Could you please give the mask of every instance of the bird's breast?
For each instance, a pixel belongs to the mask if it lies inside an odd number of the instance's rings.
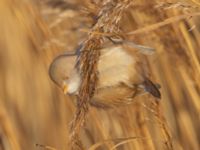
[[[116,47],[108,49],[108,48],[101,51],[102,53],[98,64],[99,78],[99,83],[98,88],[100,88],[110,86],[114,86],[120,83],[125,83],[129,82],[129,81],[131,74],[134,74],[134,64],[135,62],[134,57],[133,57],[129,54],[120,46],[119,46],[117,47]]]

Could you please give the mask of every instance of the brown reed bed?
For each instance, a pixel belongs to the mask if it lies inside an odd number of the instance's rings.
[[[200,67],[199,63],[200,59],[199,49],[200,43],[199,0],[171,1],[150,1],[140,0],[130,1],[131,6],[127,7],[128,1],[115,1],[106,11],[106,6],[110,1],[93,1],[88,0],[84,1],[77,0],[73,1],[55,1],[51,0],[35,1],[3,0],[0,3],[0,62],[0,79],[1,83],[0,90],[0,102],[1,106],[0,115],[0,149],[8,150],[12,149],[19,150],[52,149],[61,150],[70,149],[68,145],[71,140],[91,150],[97,149],[130,150],[135,149],[141,150],[152,149],[196,150],[200,149]],[[162,100],[158,103],[150,96],[146,95],[135,100],[132,104],[114,109],[97,109],[87,104],[88,99],[92,96],[92,92],[95,88],[95,65],[99,55],[97,51],[91,51],[103,44],[102,37],[106,34],[114,34],[113,30],[118,33],[122,34],[128,39],[137,43],[153,47],[157,50],[154,55],[146,57],[144,61],[148,61],[148,67],[151,71],[151,78],[161,84]],[[48,67],[53,58],[61,53],[75,49],[83,40],[86,48],[92,50],[81,56],[81,69],[87,68],[87,60],[89,53],[95,53],[94,64],[90,75],[94,74],[93,79],[89,76],[84,76],[88,70],[83,71],[84,81],[81,90],[78,108],[73,103],[68,97],[63,95],[62,91],[51,82],[48,75]],[[84,105],[82,118],[76,114],[77,119],[86,120],[77,127],[75,122],[71,122],[74,116]],[[113,6],[118,2],[126,5],[123,14]],[[103,24],[106,27],[99,31],[99,26]],[[104,21],[106,15],[110,16],[108,22]],[[83,91],[88,87],[89,94]],[[122,18],[119,22],[117,17]]]

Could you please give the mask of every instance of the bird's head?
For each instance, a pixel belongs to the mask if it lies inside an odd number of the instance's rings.
[[[69,56],[64,54],[55,58],[52,62],[49,68],[49,73],[50,77],[54,83],[55,83],[63,90],[64,94],[71,94],[77,92],[78,87],[79,87],[80,80],[79,76],[76,72],[74,68],[74,66],[76,62],[76,56]]]

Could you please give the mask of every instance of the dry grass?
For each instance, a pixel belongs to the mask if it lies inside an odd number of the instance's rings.
[[[93,5],[89,0],[84,1],[76,0],[69,4],[63,2],[46,0],[40,1],[1,0],[0,3],[0,63],[0,79],[1,83],[0,90],[0,149],[5,150],[28,150],[43,149],[62,150],[69,149],[68,144],[72,136],[69,128],[72,120],[77,111],[72,101],[59,90],[50,80],[48,76],[48,67],[52,59],[56,56],[65,51],[75,49],[81,41],[85,41],[85,48],[93,50],[103,44],[102,35],[97,33],[112,33],[114,29],[118,29],[118,25],[113,23],[121,17],[121,11],[113,16],[112,11],[115,5],[111,5],[109,10],[102,12],[102,8],[106,8],[100,0],[94,1]],[[143,150],[163,149],[186,150],[200,150],[200,54],[198,53],[200,46],[199,0],[183,1],[178,3],[174,0],[160,4],[159,1],[136,0],[125,12],[120,23],[120,33],[130,33],[125,35],[125,37],[135,42],[156,48],[156,54],[145,59],[148,61],[148,66],[151,70],[151,78],[161,84],[162,99],[159,103],[155,102],[153,98],[147,95],[127,106],[108,110],[97,109],[89,106],[89,110],[87,113],[88,108],[87,102],[95,88],[90,76],[84,77],[86,85],[82,85],[81,102],[85,100],[87,116],[83,115],[84,125],[80,122],[82,128],[75,134],[86,148],[92,150],[97,149],[130,150],[134,149]],[[99,55],[97,51],[89,51],[81,57],[80,68],[84,70],[84,62],[88,57],[89,53],[95,53],[96,57],[92,71],[95,76],[95,63]],[[92,33],[81,32],[81,28],[88,32],[92,28]],[[106,23],[106,13],[111,16]],[[102,23],[106,27],[102,30],[99,30]],[[84,92],[87,85],[89,96]],[[97,77],[93,76],[94,81]],[[85,72],[89,71],[85,68]]]

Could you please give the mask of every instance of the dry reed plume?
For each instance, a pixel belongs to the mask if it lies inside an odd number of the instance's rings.
[[[23,0],[0,0],[0,7],[0,78],[1,83],[0,90],[0,150],[24,150],[47,149],[57,150],[76,149],[86,149],[93,150],[97,149],[126,150],[152,150],[156,149],[195,150],[200,149],[200,58],[199,52],[200,44],[200,26],[199,15],[200,2],[196,0],[184,0],[180,2],[174,0],[161,2],[156,0],[137,0],[133,1],[125,0],[107,0],[103,1],[97,0],[80,1],[60,0],[27,1]],[[96,70],[96,64],[100,55],[98,50],[103,44],[105,35],[109,36],[117,33],[123,34],[127,38],[137,43],[153,47],[157,50],[154,55],[144,59],[151,71],[151,78],[161,84],[162,100],[158,103],[151,97],[147,95],[138,99],[129,105],[115,109],[103,110],[88,106],[88,100],[92,97],[98,77]],[[75,49],[81,40],[84,46],[77,65],[82,72],[83,79],[79,93],[77,106],[52,83],[48,75],[48,67],[53,58],[63,52]],[[67,146],[70,142],[71,147]]]
[[[76,150],[83,149],[83,147],[80,143],[79,137],[80,131],[79,131],[85,119],[85,116],[88,110],[88,108],[89,102],[93,95],[98,78],[97,71],[97,63],[99,59],[100,53],[100,51],[98,50],[101,46],[103,41],[103,37],[92,33],[90,33],[88,39],[83,43],[83,47],[82,52],[79,57],[78,60],[79,60],[77,64],[79,69],[81,70],[82,82],[80,88],[78,97],[77,102],[77,110],[76,115],[72,123],[71,131],[72,133],[70,141],[72,146],[71,150],[72,149]],[[130,3],[130,1],[129,0],[119,1],[114,1],[110,0],[112,1],[105,1],[97,17],[98,18],[97,22],[92,28],[91,32],[93,31],[98,32],[113,33],[118,31],[118,24],[121,18],[123,13],[126,9]]]

